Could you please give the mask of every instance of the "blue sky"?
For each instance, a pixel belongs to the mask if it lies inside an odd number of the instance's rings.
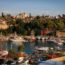
[[[33,15],[43,15],[41,14],[47,15],[48,14],[54,16],[60,14],[65,14],[65,0],[0,0],[0,15],[1,13],[1,12],[10,13],[10,14],[15,15],[21,12],[31,13]]]

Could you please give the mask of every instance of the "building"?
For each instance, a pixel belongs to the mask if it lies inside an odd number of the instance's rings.
[[[56,34],[56,36],[61,37],[65,37],[65,31],[57,31]]]
[[[8,28],[9,27],[6,22],[8,22],[4,19],[0,19],[0,30],[3,29],[4,30]]]
[[[20,14],[16,16],[16,18],[25,19],[27,17],[29,17],[29,15],[24,12],[22,13],[20,13]]]

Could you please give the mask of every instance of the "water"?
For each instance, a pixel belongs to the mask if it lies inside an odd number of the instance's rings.
[[[53,47],[57,46],[57,44],[51,41],[46,42],[48,43],[44,43],[40,40],[35,41],[37,42],[30,42],[28,41],[23,43],[24,47],[24,52],[29,54],[33,52],[35,47],[35,46],[42,47]],[[14,49],[17,53],[18,51],[18,44],[17,46],[15,42],[8,41],[4,46],[5,49],[5,46],[7,50]]]
[[[63,62],[59,62],[53,61],[43,61],[38,64],[40,65],[65,65]]]
[[[5,43],[4,48],[6,48],[6,50],[16,50],[14,51],[18,52],[18,46],[20,45],[16,45],[16,43],[11,41],[7,41],[9,42]],[[30,42],[23,42],[24,48],[24,52],[28,54],[32,53],[33,51],[33,47]],[[22,44],[22,43],[21,42],[21,44]]]
[[[31,48],[31,43],[29,42],[24,42],[24,52],[28,54],[32,53],[33,51],[32,46]]]
[[[23,43],[24,45],[24,52],[28,54],[30,54],[34,51],[34,47],[37,46],[42,47],[40,46],[53,47],[57,46],[54,42],[50,42],[44,43],[40,40],[37,40],[37,41],[33,43],[28,41],[29,42],[25,42]],[[11,49],[15,49],[16,52],[18,52],[17,49],[18,47],[15,42],[12,42],[10,41],[6,43],[4,47],[8,48],[7,49],[7,50]],[[38,65],[65,65],[63,63],[59,62],[54,62],[48,61],[46,62],[42,62]]]

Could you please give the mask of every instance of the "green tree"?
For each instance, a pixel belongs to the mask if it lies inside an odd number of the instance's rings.
[[[2,16],[4,19],[5,16],[3,12],[2,11]]]
[[[51,20],[48,20],[47,24],[48,28],[53,30],[54,28],[54,24],[52,23],[55,23]]]
[[[25,25],[25,24],[22,19],[16,19],[16,25],[18,25],[18,28],[17,33],[24,35],[26,34]]]
[[[56,28],[56,30],[63,30],[64,28],[64,22],[62,20],[58,19],[54,21],[54,28]]]

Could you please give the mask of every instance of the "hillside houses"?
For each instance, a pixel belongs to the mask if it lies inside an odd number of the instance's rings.
[[[6,29],[9,27],[6,22],[8,22],[4,19],[0,19],[0,30],[3,29],[5,30]]]
[[[56,36],[60,37],[64,37],[65,39],[65,31],[57,31],[56,34]]]
[[[15,17],[19,18],[24,19],[27,17],[29,17],[29,15],[25,13],[21,13]]]

